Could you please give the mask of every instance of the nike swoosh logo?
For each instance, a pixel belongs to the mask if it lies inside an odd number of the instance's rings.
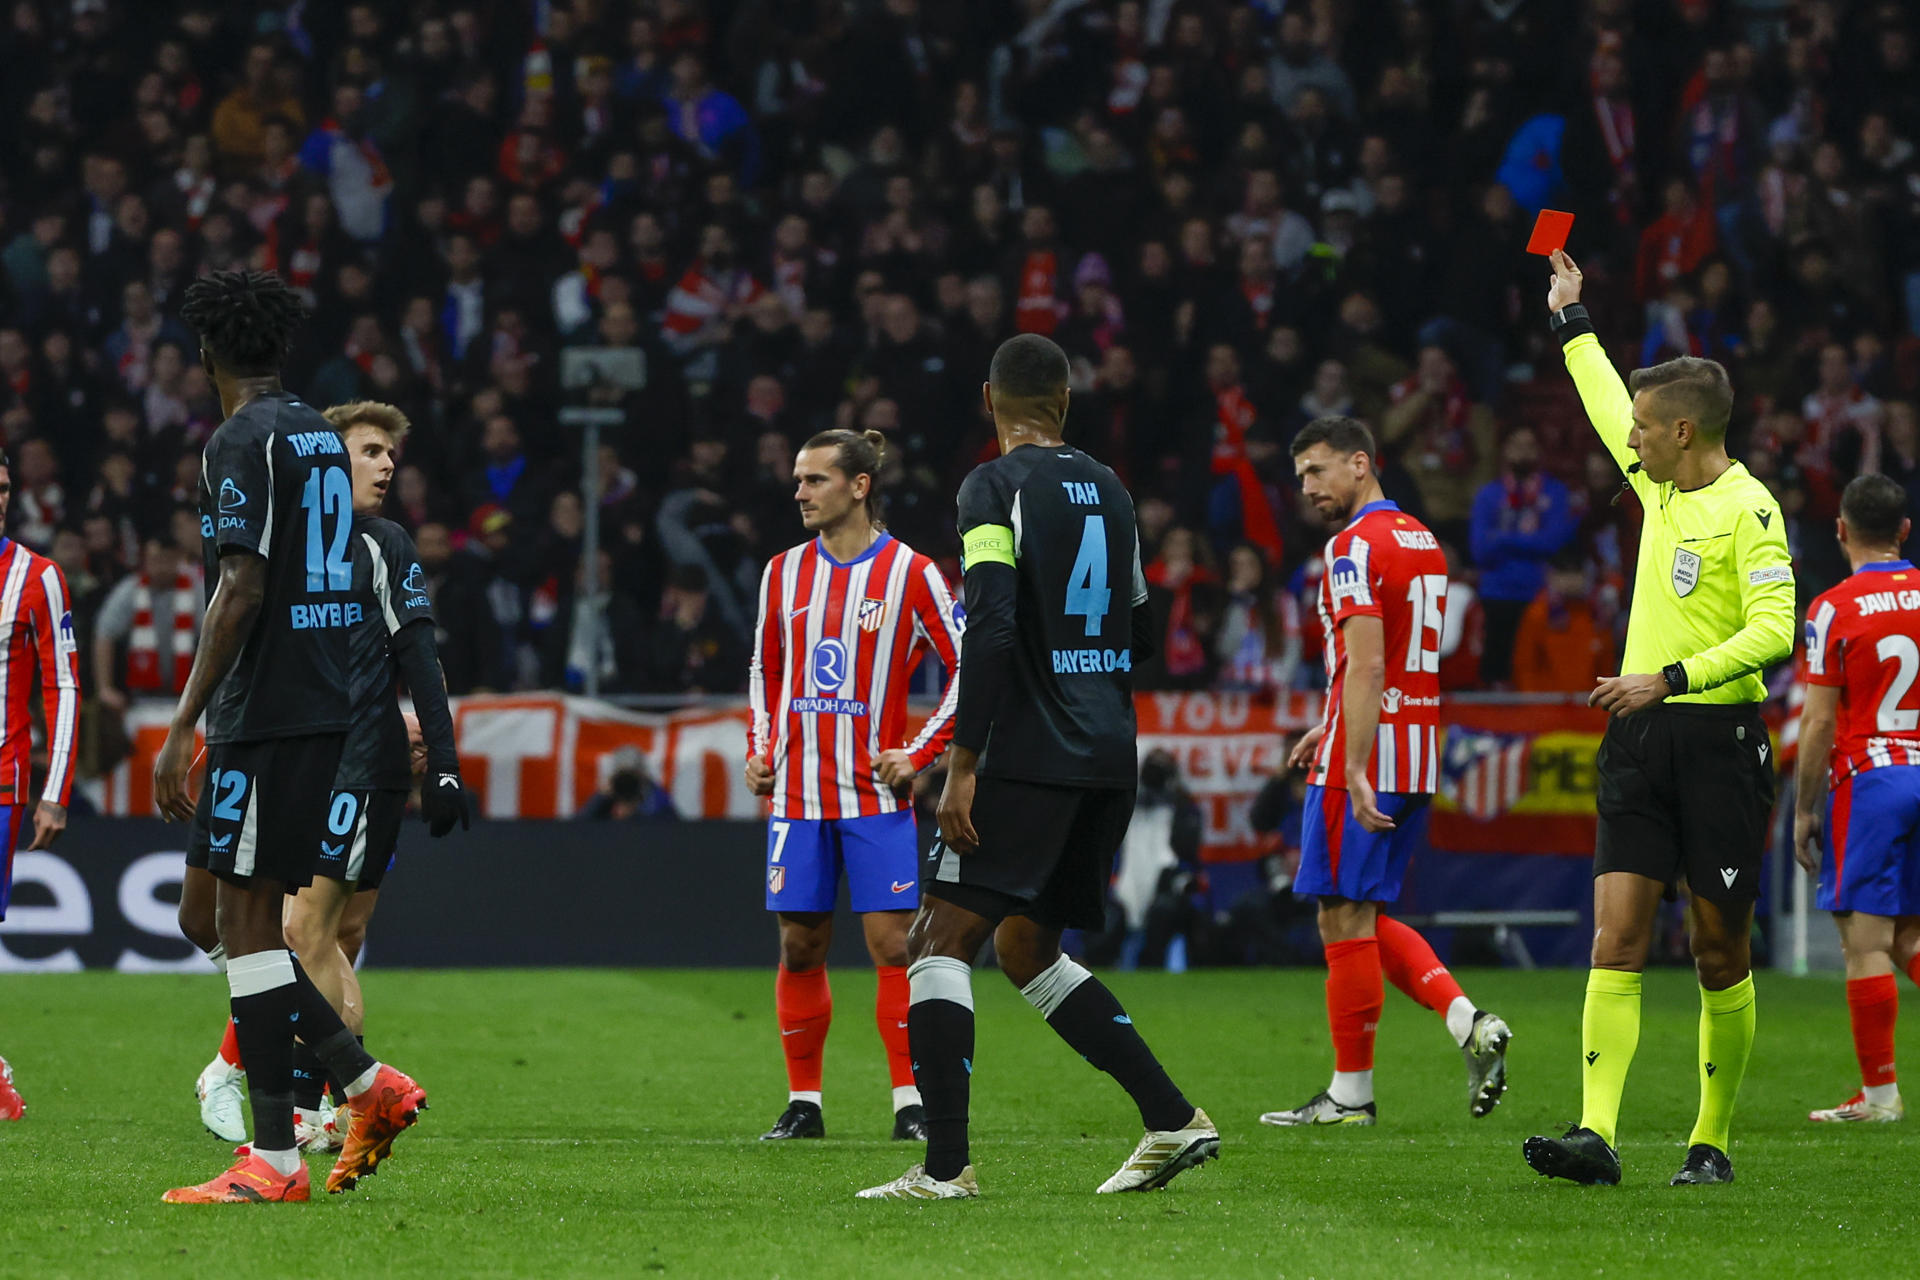
[[[896,881],[891,883],[891,891],[896,894],[903,893],[914,887],[913,883],[904,883]]]
[[[803,1029],[783,1030],[781,1032],[782,1036],[784,1037],[802,1033],[806,1029],[802,1028]]]

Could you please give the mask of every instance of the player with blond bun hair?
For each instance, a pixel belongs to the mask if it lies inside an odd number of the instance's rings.
[[[779,916],[780,952],[774,995],[789,1083],[789,1104],[765,1139],[822,1137],[822,1054],[833,1010],[825,963],[832,936],[832,915],[843,870],[878,974],[876,1020],[889,1057],[895,1140],[923,1140],[924,1120],[908,1045],[907,927],[918,904],[918,848],[911,795],[912,780],[942,754],[950,737],[957,690],[960,613],[936,565],[887,533],[875,491],[887,443],[879,431],[829,430],[808,439],[795,460],[796,503],[814,539],[774,556],[763,574],[749,680],[752,715],[746,781],[755,794],[770,797],[766,877],[766,908]],[[937,655],[949,676],[939,708],[915,735],[907,735],[908,678],[928,651]]]

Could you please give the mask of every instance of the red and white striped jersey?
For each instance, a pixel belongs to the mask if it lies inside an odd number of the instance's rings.
[[[31,702],[37,664],[47,738],[48,774],[41,798],[64,807],[70,800],[80,707],[77,649],[67,585],[59,566],[10,539],[0,538],[0,703],[6,715],[0,749],[0,805],[24,805],[30,799],[23,793],[30,786]]]
[[[1905,560],[1867,564],[1833,588],[1816,597],[1808,609],[1803,675],[1806,683],[1841,689],[1830,765],[1830,783],[1835,786],[1854,774],[1892,765],[1920,766],[1920,625],[1920,571]]]
[[[865,553],[844,565],[831,558],[818,538],[775,556],[763,574],[749,683],[751,711],[750,755],[767,761],[774,774],[773,815],[793,819],[837,819],[893,813],[909,803],[875,780],[873,760],[884,750],[905,748],[916,769],[925,769],[943,752],[951,736],[957,694],[961,617],[946,582],[930,559],[883,532]],[[905,741],[908,678],[929,648],[938,654],[949,675],[939,708],[911,742]]]
[[[1377,792],[1432,794],[1439,787],[1439,652],[1448,587],[1447,562],[1432,532],[1389,500],[1364,505],[1347,526],[1327,542],[1324,553],[1326,568],[1319,594],[1328,685],[1323,721],[1324,735],[1309,774],[1310,784],[1344,789],[1345,729],[1341,705],[1348,658],[1342,623],[1356,615],[1382,618],[1386,672],[1379,719],[1367,777]]]

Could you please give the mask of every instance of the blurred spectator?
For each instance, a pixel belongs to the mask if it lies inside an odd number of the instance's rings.
[[[1253,692],[1292,689],[1301,669],[1301,622],[1296,599],[1274,585],[1266,556],[1254,545],[1243,543],[1229,551],[1220,626],[1214,642],[1220,671],[1214,687],[1225,690]]]
[[[1485,654],[1480,675],[1488,685],[1499,685],[1510,679],[1515,633],[1522,615],[1546,586],[1547,565],[1567,546],[1576,532],[1565,484],[1540,470],[1539,445],[1532,431],[1522,426],[1508,436],[1502,448],[1502,474],[1482,488],[1473,502],[1471,540],[1474,563],[1480,568],[1479,593],[1486,616]]]
[[[1612,608],[1575,551],[1556,558],[1542,591],[1527,607],[1519,621],[1510,663],[1512,688],[1519,693],[1590,693],[1598,680],[1617,674],[1618,668],[1613,632]]]
[[[1171,972],[1183,972],[1187,965],[1186,928],[1194,911],[1186,899],[1196,871],[1203,824],[1201,811],[1180,778],[1176,758],[1163,748],[1148,752],[1141,764],[1139,798],[1115,862],[1112,895],[1121,912],[1124,938],[1119,967],[1162,966]]]
[[[654,778],[643,754],[633,747],[621,747],[609,757],[610,770],[605,785],[579,810],[578,819],[588,821],[677,821],[679,816],[670,797]]]
[[[177,698],[185,686],[195,653],[204,605],[200,583],[177,548],[157,537],[144,542],[140,570],[121,579],[107,592],[95,618],[92,657],[93,695],[117,713],[124,713],[132,696],[155,695]]]
[[[644,670],[650,687],[660,691],[737,692],[745,686],[746,648],[735,631],[717,619],[710,607],[709,578],[698,564],[682,564],[672,571],[647,648]]]
[[[1421,348],[1417,370],[1392,386],[1391,405],[1381,417],[1381,440],[1385,452],[1397,452],[1404,458],[1418,488],[1427,523],[1440,538],[1458,543],[1465,541],[1476,496],[1493,470],[1496,430],[1492,414],[1486,406],[1474,402],[1447,352],[1435,344]]]

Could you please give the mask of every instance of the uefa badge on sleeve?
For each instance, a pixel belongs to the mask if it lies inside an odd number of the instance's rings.
[[[1701,558],[1697,553],[1676,547],[1671,572],[1671,581],[1677,596],[1684,598],[1693,591],[1699,580],[1701,565]]]

